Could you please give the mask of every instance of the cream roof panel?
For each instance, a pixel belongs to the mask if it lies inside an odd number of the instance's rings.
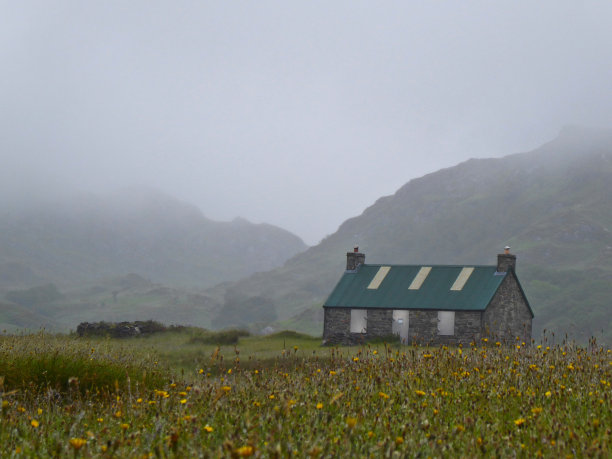
[[[368,286],[367,289],[378,289],[384,279],[387,275],[391,268],[390,266],[381,266],[377,272]]]
[[[420,268],[415,277],[408,288],[410,290],[419,290],[425,280],[429,274],[432,268],[433,267],[429,267],[425,266]]]
[[[474,267],[464,267],[459,274],[453,285],[451,286],[450,291],[461,291],[472,274],[474,270]]]

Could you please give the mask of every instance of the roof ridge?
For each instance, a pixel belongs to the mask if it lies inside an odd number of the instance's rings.
[[[481,268],[497,268],[496,265],[468,264],[455,264],[451,265],[437,264],[429,264],[425,263],[419,264],[399,264],[377,263],[365,263],[360,266],[381,267],[381,266],[398,267],[426,267],[424,266],[435,268],[449,267],[458,268],[468,267]]]

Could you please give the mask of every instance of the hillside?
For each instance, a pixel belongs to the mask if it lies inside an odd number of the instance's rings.
[[[91,195],[72,196],[68,199],[28,199],[0,206],[0,302],[0,325],[5,328],[23,327],[35,330],[41,326],[64,330],[75,327],[80,321],[153,319],[171,323],[210,323],[209,313],[213,300],[205,296],[195,293],[220,282],[239,279],[258,271],[265,271],[281,265],[290,257],[307,247],[297,236],[279,228],[265,224],[253,224],[240,218],[230,222],[218,222],[208,219],[195,207],[158,192],[144,189],[133,189],[103,197]]]
[[[612,342],[612,306],[609,299],[612,287],[612,132],[566,127],[555,140],[533,151],[495,159],[472,159],[453,167],[410,181],[391,196],[381,198],[359,216],[345,221],[337,231],[319,244],[292,258],[282,267],[267,273],[258,273],[236,283],[211,289],[207,293],[225,304],[216,311],[215,323],[219,326],[246,324],[257,319],[253,311],[258,310],[270,316],[276,315],[279,324],[300,330],[320,333],[322,328],[322,303],[344,270],[346,252],[358,243],[370,263],[494,264],[496,255],[504,245],[510,244],[518,257],[517,271],[536,314],[534,337],[544,329],[581,340],[593,336]]]
[[[205,288],[227,280],[235,280],[258,271],[265,271],[281,265],[290,257],[306,248],[305,244],[295,235],[272,225],[256,224],[240,219],[229,222],[217,222],[206,218],[197,208],[156,191],[140,189],[134,189],[108,196],[85,195],[62,201],[30,201],[19,207],[0,209],[0,289],[24,288],[51,282],[63,287],[69,287],[110,277],[136,273],[153,281],[180,287]]]

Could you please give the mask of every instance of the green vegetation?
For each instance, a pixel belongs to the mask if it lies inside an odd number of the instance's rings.
[[[100,341],[94,343],[73,339],[66,336],[55,336],[40,332],[36,335],[14,336],[0,336],[0,372],[5,390],[12,390],[37,393],[51,389],[57,391],[65,391],[69,389],[77,389],[83,391],[113,390],[117,388],[125,389],[128,383],[145,387],[155,387],[163,383],[162,373],[157,364],[151,357],[146,357],[134,350],[128,351],[108,342]]]
[[[323,323],[322,305],[345,268],[344,254],[358,242],[368,263],[493,265],[497,252],[508,243],[517,255],[517,272],[535,313],[533,337],[539,337],[543,330],[554,331],[558,338],[567,335],[585,345],[591,337],[612,346],[611,287],[612,263],[612,136],[570,132],[532,152],[493,159],[474,159],[411,181],[393,195],[381,198],[361,215],[343,222],[338,231],[270,272],[261,271],[278,265],[304,246],[292,236],[263,226],[238,221],[223,225],[205,220],[197,210],[168,198],[152,199],[146,194],[120,197],[128,201],[124,207],[109,202],[104,209],[93,204],[88,214],[61,218],[40,209],[31,212],[31,231],[24,232],[13,215],[0,220],[0,326],[13,330],[19,326],[36,330],[42,325],[61,331],[73,330],[79,322],[153,320],[171,324],[187,323],[210,329],[241,327],[257,334],[270,325],[275,329],[289,328],[312,334],[321,334]],[[64,297],[50,296],[46,302],[23,300],[37,290],[27,288],[55,280]],[[252,236],[269,242],[259,251],[252,252]],[[254,272],[249,278],[205,287]],[[27,236],[29,240],[17,245],[11,242]],[[113,221],[113,232],[109,235],[107,221]],[[216,241],[233,240],[231,247]],[[25,252],[12,252],[17,247],[28,248]],[[21,304],[6,301],[7,296]]]
[[[24,306],[37,306],[43,304],[55,302],[63,297],[62,295],[54,284],[46,284],[46,285],[34,287],[23,290],[13,290],[8,292],[5,296],[8,301]]]
[[[255,224],[239,219],[229,222],[209,221],[196,206],[187,204],[158,191],[135,188],[108,196],[77,195],[53,206],[33,200],[13,209],[0,206],[0,289],[4,291],[27,288],[51,282],[63,287],[72,288],[135,272],[144,278],[178,288],[198,289],[212,286],[220,282],[239,279],[254,272],[272,269],[307,247],[295,234],[268,224]]]
[[[536,338],[546,329],[586,344],[592,336],[612,346],[611,286],[612,267],[612,136],[591,137],[588,133],[571,139],[566,132],[554,141],[532,152],[495,159],[474,159],[411,181],[391,196],[383,197],[357,217],[345,221],[335,233],[307,251],[292,258],[283,266],[267,273],[259,273],[225,287],[234,294],[268,298],[277,308],[277,326],[306,331],[322,330],[323,316],[316,313],[339,279],[345,266],[344,254],[357,242],[368,263],[403,264],[474,264],[495,265],[497,255],[507,243],[517,255],[517,272],[535,313],[534,334]],[[215,291],[216,299],[223,302],[223,291]]]
[[[612,352],[591,343],[587,349],[564,343],[557,346],[541,345],[504,347],[484,341],[464,348],[424,348],[383,343],[351,348],[321,348],[319,340],[289,331],[266,337],[241,337],[236,345],[199,344],[191,340],[198,329],[185,329],[128,340],[89,339],[46,335],[3,336],[0,341],[0,457],[36,456],[133,457],[154,455],[158,457],[283,457],[292,455],[318,457],[391,457],[398,456],[501,457],[609,457],[611,445]],[[33,354],[41,361],[78,360],[70,370],[45,381],[35,380]],[[100,363],[88,390],[75,390],[72,385],[88,379],[87,357]],[[133,374],[109,385],[107,372],[121,378],[114,370],[117,363]],[[157,376],[147,379],[137,374],[144,369]],[[12,379],[7,379],[7,361],[11,366]],[[190,356],[181,362],[178,356]]]
[[[201,332],[192,334],[189,343],[194,344],[200,343],[200,344],[223,345],[230,345],[237,344],[239,339],[250,335],[249,331],[232,329],[233,330],[226,330],[214,332],[206,331],[201,331]]]

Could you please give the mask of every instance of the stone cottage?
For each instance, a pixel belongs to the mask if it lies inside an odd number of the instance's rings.
[[[502,342],[531,341],[533,313],[515,272],[516,258],[506,246],[505,252],[497,256],[497,265],[485,266],[387,265],[375,265],[365,264],[365,255],[356,248],[347,254],[347,267],[342,277],[324,304],[324,327],[323,338],[325,344],[357,344],[373,338],[398,335],[402,342],[430,344],[468,344],[473,341],[478,342],[483,338]]]

